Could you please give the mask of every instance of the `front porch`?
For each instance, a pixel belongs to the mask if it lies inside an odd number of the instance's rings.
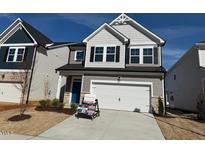
[[[81,95],[82,80],[82,76],[80,75],[69,75],[64,77],[66,77],[66,84],[64,94],[63,102],[65,103],[65,107],[68,108],[70,107],[70,104],[75,103],[75,104],[79,104],[79,101],[80,103],[83,97],[82,93]]]

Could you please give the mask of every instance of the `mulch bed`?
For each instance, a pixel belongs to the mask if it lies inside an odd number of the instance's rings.
[[[16,115],[9,118],[8,121],[21,121],[26,120],[31,118],[31,115],[25,114],[19,115],[21,114],[17,115]]]
[[[58,109],[54,107],[49,107],[43,108],[39,106],[38,106],[34,109],[37,111],[44,111],[53,112],[62,113],[70,115],[73,115],[76,111],[76,110],[68,108]]]

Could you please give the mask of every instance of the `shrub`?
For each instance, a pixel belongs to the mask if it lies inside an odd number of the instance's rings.
[[[49,106],[51,101],[48,99],[44,100],[40,100],[39,103],[41,107],[45,108]]]
[[[159,115],[164,115],[164,105],[162,100],[161,97],[158,97],[158,111]]]
[[[76,110],[78,106],[76,103],[71,103],[70,107],[71,105],[71,109],[72,109]]]
[[[53,99],[52,102],[52,106],[57,108],[58,109],[62,109],[64,107],[64,103],[57,99]]]
[[[198,118],[202,120],[205,120],[205,94],[200,94],[198,97],[197,102],[197,106],[196,106],[198,113]]]
[[[59,100],[57,99],[53,99],[52,101],[52,105],[53,107],[57,107],[59,103]]]

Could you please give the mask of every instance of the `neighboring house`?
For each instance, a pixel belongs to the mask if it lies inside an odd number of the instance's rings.
[[[67,78],[66,87],[64,97],[64,101],[67,105],[71,103],[79,103],[85,94],[94,94],[98,100],[100,108],[133,111],[148,112],[152,112],[152,107],[156,107],[158,101],[158,97],[164,98],[164,78],[165,70],[162,66],[162,46],[164,46],[165,41],[126,15],[122,14],[109,24],[105,23],[83,40],[83,44],[73,45],[70,46],[71,50],[69,56],[69,63],[56,69],[60,74],[60,78],[65,77]]]
[[[204,93],[205,91],[205,42],[200,42],[195,44],[194,44],[192,48],[191,48],[173,65],[168,71],[166,77],[166,85],[167,101],[170,107],[173,108],[191,111],[196,111],[197,99],[199,97],[200,93]]]
[[[55,71],[55,67],[60,67],[61,65],[66,64],[68,53],[68,48],[63,48],[60,50],[51,49],[53,50],[47,50],[47,46],[55,44],[52,41],[29,24],[22,20],[19,18],[13,22],[5,31],[1,33],[0,38],[0,102],[5,102],[20,103],[22,96],[22,84],[26,78],[28,85],[26,89],[26,101],[35,101],[41,99],[48,98],[52,99],[56,97],[57,90],[58,76]],[[63,81],[62,84],[63,87]]]

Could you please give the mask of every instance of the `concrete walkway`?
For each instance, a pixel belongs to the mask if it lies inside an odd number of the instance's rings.
[[[136,139],[140,140],[145,139],[153,139],[155,140],[164,139],[160,129],[153,115],[148,113],[141,113],[121,111],[107,110],[101,110],[101,115],[92,121],[92,120],[82,118],[78,119],[74,116],[67,119],[55,126],[49,129],[37,137],[31,139],[69,139],[80,140],[105,139],[109,140],[116,139],[129,140]]]

